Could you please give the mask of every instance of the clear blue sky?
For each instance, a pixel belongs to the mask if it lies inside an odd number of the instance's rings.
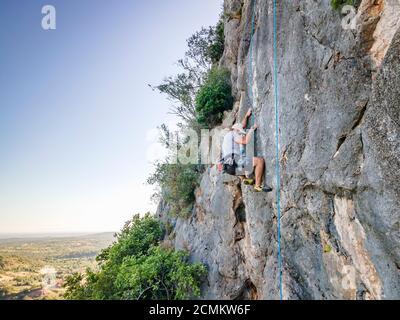
[[[112,0],[0,0],[0,233],[77,232],[117,231],[134,213],[141,213],[156,208],[149,200],[153,189],[143,184],[152,168],[146,156],[146,133],[169,119],[168,112],[169,102],[162,96],[150,89],[147,84],[158,84],[165,76],[176,73],[175,62],[182,57],[186,47],[186,39],[200,27],[216,24],[223,1],[215,0]],[[44,31],[41,27],[41,7],[47,4],[55,6],[57,13],[57,30]]]

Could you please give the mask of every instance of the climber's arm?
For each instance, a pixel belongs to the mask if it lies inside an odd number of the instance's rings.
[[[235,142],[240,145],[246,145],[248,143],[247,138],[247,136],[244,136],[239,139],[235,139]]]
[[[241,145],[247,145],[251,140],[253,136],[254,132],[257,128],[257,125],[254,125],[249,131],[246,136],[244,136],[239,139],[235,139],[235,142]]]
[[[242,121],[242,127],[245,128],[247,127],[248,120],[250,117],[252,113],[252,111],[253,110],[249,109],[244,118]]]

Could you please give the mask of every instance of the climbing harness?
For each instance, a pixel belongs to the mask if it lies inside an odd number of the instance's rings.
[[[223,172],[228,174],[231,175],[236,175],[236,169],[238,166],[238,165],[235,159],[234,148],[234,135],[232,131],[231,133],[231,156],[226,159],[224,159],[223,168]]]
[[[273,58],[274,90],[274,100],[275,122],[275,135],[276,153],[275,158],[276,164],[275,168],[276,180],[276,196],[277,218],[278,265],[279,291],[279,295],[281,302],[283,299],[282,274],[281,236],[281,218],[280,195],[280,175],[279,152],[279,125],[278,82],[277,55],[277,1],[273,0]],[[250,37],[249,60],[249,95],[251,106],[253,106],[253,92],[251,86],[253,75],[253,38],[255,30],[255,2],[258,0],[252,0],[252,23],[251,21],[252,28]],[[254,111],[252,114],[252,127],[254,124]],[[254,147],[256,144],[256,137],[254,134]]]

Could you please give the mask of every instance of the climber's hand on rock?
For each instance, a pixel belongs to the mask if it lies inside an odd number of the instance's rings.
[[[252,109],[249,109],[246,114],[246,117],[250,117],[252,113]]]
[[[255,125],[254,124],[252,128],[255,132],[256,129],[257,131],[258,125],[256,124]]]

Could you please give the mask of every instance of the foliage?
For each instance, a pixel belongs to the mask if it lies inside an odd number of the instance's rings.
[[[86,298],[88,294],[85,291],[85,286],[82,285],[83,279],[83,275],[80,273],[76,272],[66,278],[64,285],[68,289],[65,294],[64,297],[69,300],[82,300]]]
[[[324,250],[324,253],[328,253],[332,251],[332,247],[330,245],[326,244],[324,246],[323,252]]]
[[[117,264],[121,263],[124,257],[133,255],[138,256],[145,254],[149,249],[152,246],[156,245],[163,235],[163,229],[161,223],[148,213],[143,218],[136,214],[131,221],[126,222],[121,232],[116,235],[117,240],[113,245],[102,251],[96,259],[99,263],[108,262],[113,264]]]
[[[178,74],[164,79],[163,83],[153,88],[167,95],[168,99],[173,102],[172,113],[178,116],[183,122],[180,128],[190,128],[195,130],[199,133],[202,126],[218,123],[222,117],[222,112],[230,108],[231,90],[228,72],[213,66],[217,64],[221,58],[224,50],[224,23],[222,17],[215,27],[203,28],[191,36],[187,41],[187,50],[183,59],[178,60],[178,64],[182,71]],[[155,164],[155,172],[148,178],[148,184],[159,185],[159,190],[155,195],[158,199],[162,198],[169,206],[171,215],[186,217],[190,214],[194,199],[194,190],[198,186],[199,166],[190,164],[186,165],[167,160]],[[161,142],[170,150],[179,148],[179,141],[174,142],[170,139],[171,134],[166,127],[162,126]]]
[[[182,66],[187,70],[197,70],[197,73],[201,74],[205,72],[211,67],[212,59],[209,54],[210,52],[210,47],[213,46],[214,42],[216,39],[216,27],[212,27],[204,28],[204,27],[199,31],[198,31],[191,36],[187,41],[188,50],[185,53],[184,59],[180,60],[186,63]],[[202,79],[199,77],[198,79],[200,84]]]
[[[198,285],[199,279],[205,272],[205,266],[198,264],[187,264],[188,254],[184,252],[165,249],[159,247],[155,247],[150,250],[149,255],[138,257],[130,257],[125,259],[116,281],[116,285],[122,293],[122,299],[186,299],[192,296],[200,296],[200,290]]]
[[[220,20],[216,26],[215,29],[213,36],[213,40],[211,44],[208,46],[207,53],[208,56],[211,60],[213,64],[215,64],[219,62],[222,57],[224,50],[224,44],[225,40],[224,33],[224,22],[221,18]]]
[[[176,216],[183,217],[187,217],[190,213],[195,197],[194,192],[198,184],[199,176],[199,172],[196,165],[179,163],[173,164],[167,162],[165,163],[157,163],[155,167],[155,172],[149,177],[147,182],[152,185],[157,184],[160,188],[159,196],[170,206],[170,214]]]
[[[194,76],[191,72],[184,72],[172,77],[173,76],[168,77],[164,79],[163,83],[153,88],[157,90],[161,93],[166,94],[169,100],[174,104],[171,108],[171,113],[176,115],[181,120],[186,124],[192,128],[195,124],[195,110],[194,99],[197,88],[196,79],[193,78],[198,76]]]
[[[188,48],[183,59],[178,60],[178,65],[182,71],[176,75],[167,77],[160,85],[153,87],[153,90],[157,90],[161,93],[166,94],[168,98],[173,104],[171,108],[171,112],[179,117],[186,126],[197,129],[195,99],[198,90],[203,83],[204,79],[211,67],[219,61],[222,56],[224,49],[224,24],[222,18],[215,27],[203,28],[191,36],[187,41]]]
[[[332,8],[336,10],[340,10],[344,5],[355,5],[355,0],[331,0],[331,4]]]
[[[99,263],[99,271],[87,270],[85,274],[75,273],[67,278],[65,285],[66,290],[65,298],[72,300],[148,299],[183,299],[200,295],[200,281],[205,272],[204,266],[197,264],[189,264],[187,257],[187,253],[160,248],[160,242],[163,236],[163,228],[160,221],[147,213],[144,217],[135,216],[130,222],[126,223],[121,232],[115,236],[118,240],[100,254],[97,259]]]
[[[231,109],[233,101],[233,99],[231,92],[230,74],[226,69],[214,67],[208,74],[204,84],[198,92],[196,98],[196,104],[197,120],[200,125],[207,127],[212,127],[219,123],[222,119],[224,111]]]

